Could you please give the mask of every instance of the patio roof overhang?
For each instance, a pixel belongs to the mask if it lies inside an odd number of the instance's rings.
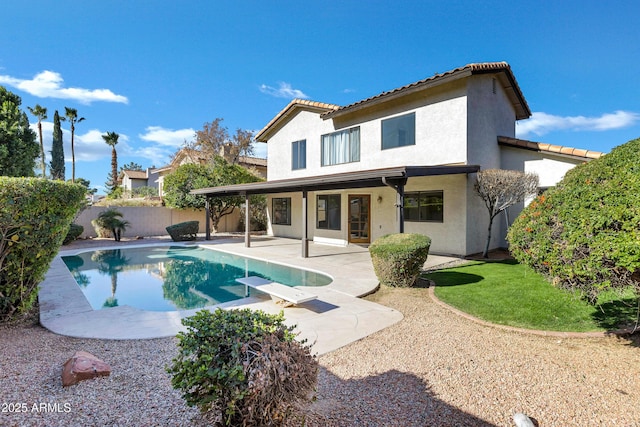
[[[244,196],[246,205],[249,206],[249,196],[263,194],[288,193],[302,193],[302,257],[308,257],[308,244],[307,193],[317,191],[380,187],[389,186],[396,191],[398,200],[395,205],[398,211],[399,225],[399,232],[404,233],[404,188],[409,178],[431,176],[475,173],[480,170],[480,165],[440,165],[438,166],[406,166],[333,174],[328,175],[259,182],[197,189],[189,193],[197,195],[204,195],[209,197]],[[245,209],[245,246],[250,247],[250,237],[249,226],[250,222],[249,209]],[[210,239],[210,219],[208,213],[206,219],[206,240]],[[209,211],[209,202],[207,201],[207,212]]]
[[[408,178],[430,176],[475,173],[480,169],[480,165],[441,165],[439,166],[407,166],[342,173],[319,176],[278,180],[204,188],[192,190],[190,194],[203,195],[214,197],[241,195],[269,194],[307,191],[317,191],[362,188],[382,187],[392,184],[404,184]]]

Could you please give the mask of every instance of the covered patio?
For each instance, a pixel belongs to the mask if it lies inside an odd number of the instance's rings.
[[[277,180],[246,184],[240,184],[191,190],[191,194],[204,195],[208,198],[212,197],[235,196],[243,196],[247,205],[245,223],[245,244],[247,248],[251,247],[249,197],[253,195],[261,195],[285,193],[300,193],[302,197],[302,223],[301,254],[302,258],[309,258],[309,230],[308,193],[317,191],[383,187],[387,186],[393,188],[396,193],[396,201],[395,206],[399,220],[398,232],[404,233],[404,189],[409,178],[474,173],[481,169],[479,165],[441,165],[439,166],[407,166],[334,174],[328,175]],[[209,205],[207,201],[206,230],[206,239],[210,240],[210,224]]]

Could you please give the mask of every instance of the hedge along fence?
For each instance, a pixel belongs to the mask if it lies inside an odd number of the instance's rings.
[[[30,311],[37,296],[37,285],[42,281],[47,270],[67,234],[70,224],[80,208],[87,188],[80,185],[34,178],[18,178],[0,177],[0,322]]]
[[[97,237],[97,233],[91,223],[103,211],[114,208],[123,214],[123,219],[129,222],[127,230],[123,233],[123,237],[129,237],[142,236],[140,237],[167,235],[166,227],[188,221],[200,221],[198,233],[205,233],[205,212],[200,210],[181,210],[162,207],[125,207],[115,206],[111,207],[91,206],[81,212],[74,222],[84,227],[84,231],[79,238]],[[233,213],[222,218],[219,224],[218,232],[232,232],[239,231],[240,209],[236,209]]]

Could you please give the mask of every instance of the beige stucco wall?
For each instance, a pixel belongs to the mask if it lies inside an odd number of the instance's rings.
[[[478,164],[484,169],[501,168],[500,149],[497,143],[497,136],[513,137],[515,133],[515,110],[498,80],[494,79],[493,75],[478,75],[467,79],[467,109],[468,113],[467,132],[468,137],[467,152],[467,164]]]
[[[321,119],[319,113],[301,110],[273,135],[267,144],[268,152],[268,180],[273,180],[311,176],[407,165],[434,165],[458,163],[464,163],[466,159],[466,113],[467,103],[465,95],[466,88],[463,82],[457,82],[433,90],[428,96],[408,97],[401,104],[386,106],[384,111],[371,111],[354,119],[340,118],[338,122]],[[321,136],[342,129],[347,129],[354,126],[360,126],[360,161],[321,167]],[[416,113],[416,145],[381,150],[381,120],[405,114]],[[307,160],[306,169],[291,170],[291,143],[306,138]]]
[[[396,207],[397,195],[394,189],[387,187],[315,192],[308,193],[308,238],[316,242],[340,245],[348,245],[348,195],[370,195],[370,236],[372,241],[384,235],[399,232],[399,220]],[[443,254],[466,254],[466,184],[467,180],[465,175],[448,175],[444,176],[410,178],[404,192],[439,190],[443,191],[444,201],[444,219],[442,223],[420,222],[405,221],[405,232],[425,234],[432,239],[431,252]],[[318,194],[341,194],[341,230],[316,229],[316,202]],[[302,200],[301,193],[288,193],[269,196],[268,201],[269,217],[271,214],[273,197],[291,197],[292,213],[292,222],[290,226],[282,225],[271,225],[267,232],[272,235],[295,238],[302,238]]]
[[[128,221],[130,225],[124,233],[123,237],[167,235],[166,227],[177,223],[195,220],[199,221],[199,232],[205,232],[205,212],[194,210],[180,210],[161,207],[116,207],[115,209],[121,212],[124,220]],[[81,238],[96,237],[96,233],[91,223],[103,211],[110,208],[91,206],[80,213],[74,222],[85,227]],[[240,216],[239,209],[235,209],[233,213],[222,218],[219,227],[219,232],[227,232],[237,231]]]

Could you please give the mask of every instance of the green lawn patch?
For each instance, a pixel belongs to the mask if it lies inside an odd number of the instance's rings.
[[[598,306],[590,305],[576,294],[572,294],[551,285],[546,279],[529,268],[514,261],[490,261],[486,262],[475,262],[453,268],[441,270],[422,275],[436,283],[435,294],[442,301],[462,311],[489,322],[522,328],[570,332],[604,331],[634,324],[636,318],[637,306],[632,294],[619,295],[611,294],[602,295]]]

